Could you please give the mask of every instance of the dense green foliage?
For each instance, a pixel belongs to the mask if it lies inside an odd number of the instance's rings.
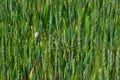
[[[120,0],[0,0],[0,80],[120,80]],[[36,31],[40,33],[40,41],[37,43],[34,36]]]

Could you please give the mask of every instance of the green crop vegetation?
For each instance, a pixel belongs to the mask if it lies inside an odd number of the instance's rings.
[[[120,0],[0,0],[0,80],[120,80]],[[36,41],[35,36],[35,32],[39,32],[39,41]]]

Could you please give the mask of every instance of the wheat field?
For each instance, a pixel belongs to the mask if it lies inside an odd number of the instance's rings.
[[[0,0],[0,80],[120,80],[120,0]]]

